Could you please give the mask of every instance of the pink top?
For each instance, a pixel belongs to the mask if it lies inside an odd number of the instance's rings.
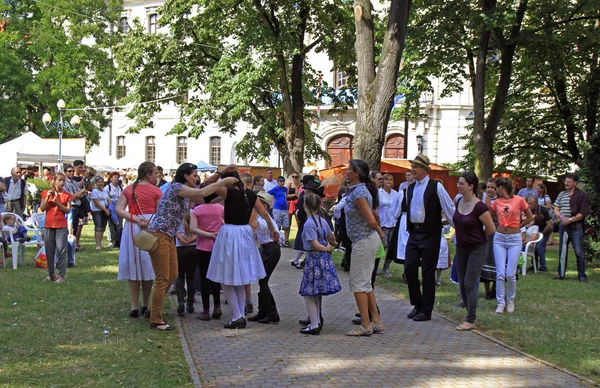
[[[128,186],[123,190],[122,195],[126,196],[129,209],[129,213],[133,215],[148,214],[154,214],[156,211],[156,207],[157,201],[161,199],[162,193],[159,188],[151,184],[143,185],[137,184],[135,191],[139,204],[140,209],[138,209],[138,205],[132,195],[133,185]]]
[[[512,228],[519,228],[521,221],[521,212],[529,208],[524,198],[515,195],[512,199],[498,198],[491,204],[490,209],[496,212],[499,225],[503,227]]]
[[[222,204],[203,204],[194,208],[192,212],[192,217],[196,217],[198,224],[198,228],[204,231],[211,232],[218,232],[223,224],[224,208]],[[204,251],[211,252],[213,248],[216,237],[212,238],[197,236],[196,241],[196,249]]]

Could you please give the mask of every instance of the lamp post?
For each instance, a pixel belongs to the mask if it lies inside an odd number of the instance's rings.
[[[62,148],[62,138],[63,130],[68,129],[74,131],[81,121],[78,115],[73,116],[69,122],[65,122],[63,119],[63,114],[66,107],[66,104],[64,100],[60,99],[57,103],[57,107],[59,111],[59,120],[52,122],[52,118],[49,113],[45,113],[42,118],[42,120],[47,131],[49,131],[54,128],[58,130],[59,139],[58,162],[58,171],[63,172]]]
[[[417,145],[419,154],[422,153],[423,147],[423,135],[417,135],[416,138]]]

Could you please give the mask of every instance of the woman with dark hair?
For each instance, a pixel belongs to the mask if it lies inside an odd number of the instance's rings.
[[[237,170],[225,175],[223,180],[232,180],[227,187],[219,186],[214,192],[224,199],[224,224],[219,231],[213,247],[213,254],[208,269],[207,278],[222,285],[224,293],[233,314],[232,318],[224,327],[228,329],[246,328],[245,309],[245,286],[265,277],[266,274],[262,260],[254,238],[254,233],[249,224],[253,208],[264,219],[270,219],[267,212],[253,191],[247,189],[239,179]],[[268,228],[274,241],[279,241],[279,233],[272,223],[268,223]],[[232,177],[225,178],[228,174]]]
[[[486,300],[491,300],[496,298],[496,287],[495,287],[497,275],[496,274],[496,266],[493,251],[493,242],[494,234],[489,234],[487,237],[487,256],[482,268],[480,279],[480,281],[484,283]],[[485,203],[488,208],[497,198],[496,178],[489,178],[486,185],[486,194],[485,199],[479,198]],[[495,228],[498,224],[494,222]]]
[[[120,246],[120,242],[122,231],[122,220],[116,213],[116,207],[119,198],[123,190],[119,183],[120,175],[117,171],[109,173],[109,183],[105,185],[105,190],[109,195],[109,205],[108,207],[111,213],[108,220],[109,234],[109,239],[111,243],[110,247],[114,247],[118,248]]]
[[[189,207],[189,199],[199,203],[206,197],[225,185],[236,183],[240,181],[234,177],[224,178],[218,182],[196,190],[198,178],[197,166],[190,163],[184,163],[177,170],[174,181],[169,186],[163,195],[157,209],[148,226],[148,232],[158,238],[156,249],[150,253],[152,264],[156,277],[154,291],[152,296],[151,315],[151,328],[164,331],[175,329],[164,321],[162,314],[165,294],[178,277],[178,266],[177,253],[174,240],[175,235]]]
[[[516,272],[522,247],[521,228],[533,221],[533,215],[524,198],[518,196],[514,196],[512,182],[505,178],[499,178],[496,182],[498,197],[490,207],[492,216],[497,219],[498,225],[494,238],[494,254],[497,277],[496,284],[497,314],[502,314],[505,310],[510,313],[514,312],[515,308],[514,300],[516,295]],[[525,218],[521,217],[521,212],[525,212]]]
[[[487,256],[487,237],[496,232],[488,207],[476,196],[479,180],[473,172],[467,171],[462,174],[457,183],[457,188],[462,197],[457,200],[456,207],[453,217],[456,234],[456,260],[461,296],[467,310],[467,316],[464,323],[458,326],[455,330],[466,331],[473,329],[476,323],[476,312],[478,300],[478,285],[482,268]]]
[[[149,302],[153,281],[155,277],[149,253],[141,250],[134,246],[133,237],[148,225],[149,221],[155,213],[163,193],[156,185],[158,178],[158,170],[152,162],[144,162],[139,165],[137,179],[122,191],[116,206],[117,215],[125,220],[122,232],[119,256],[118,280],[128,281],[130,296],[131,308],[129,316],[136,319],[140,314],[149,318]],[[139,306],[140,286],[142,290],[142,305],[141,312]]]
[[[110,216],[110,211],[108,208],[110,199],[108,192],[104,190],[104,178],[98,175],[94,180],[96,186],[90,194],[90,206],[94,223],[96,250],[102,249],[102,239],[108,223],[108,219]]]
[[[346,175],[350,185],[346,199],[345,212],[347,233],[352,243],[352,252],[350,274],[350,289],[353,293],[361,316],[361,325],[356,329],[346,332],[347,336],[368,336],[374,333],[382,333],[384,328],[378,312],[376,300],[372,285],[372,275],[374,268],[375,258],[382,240],[385,236],[378,223],[376,210],[378,206],[378,189],[369,176],[369,166],[362,160],[352,159],[349,163]],[[372,325],[368,318],[372,317]]]

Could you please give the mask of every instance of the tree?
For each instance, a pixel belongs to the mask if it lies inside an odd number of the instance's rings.
[[[372,169],[379,169],[381,155],[394,98],[396,94],[396,87],[407,28],[409,14],[412,0],[391,0],[380,57],[376,58],[376,51],[375,32],[376,26],[373,14],[373,7],[370,0],[354,0],[354,15],[356,31],[356,39],[355,48],[358,72],[358,93],[357,116],[355,131],[356,136],[355,147],[356,158],[365,160]]]
[[[68,102],[67,108],[77,108],[113,105],[121,91],[119,85],[115,83],[116,70],[108,50],[114,42],[115,36],[111,27],[120,16],[121,0],[107,0],[103,2],[92,0],[54,0],[51,5],[30,0],[16,2],[11,0],[0,3],[0,15],[4,28],[0,33],[0,55],[3,59],[0,63],[0,103],[2,110],[0,117],[0,143],[19,136],[22,131],[30,130],[43,137],[56,136],[56,131],[47,132],[42,123],[42,116],[46,111],[58,118],[56,103],[61,98]],[[68,137],[84,135],[92,144],[98,141],[100,131],[107,126],[108,120],[104,111],[77,112],[82,118],[82,123],[76,133],[65,131],[64,136]]]
[[[308,104],[317,104],[316,91],[319,87],[341,107],[352,102],[352,94],[339,94],[325,83],[320,84],[319,75],[305,59],[310,51],[323,52],[332,58],[336,69],[346,70],[352,75],[352,64],[348,42],[353,33],[350,5],[341,0],[328,1],[306,0],[252,0],[198,1],[195,6],[189,0],[168,0],[160,10],[160,24],[169,28],[169,34],[147,34],[139,21],[115,52],[122,71],[121,78],[131,91],[126,101],[136,104],[129,115],[137,120],[131,131],[153,126],[152,116],[161,109],[160,104],[139,104],[154,98],[158,90],[162,96],[171,96],[181,112],[181,120],[170,132],[197,137],[209,126],[216,125],[223,133],[235,133],[244,122],[253,128],[237,146],[238,156],[262,159],[269,157],[273,148],[278,150],[286,174],[302,170],[305,159],[325,156],[307,122],[315,114],[305,109]]]

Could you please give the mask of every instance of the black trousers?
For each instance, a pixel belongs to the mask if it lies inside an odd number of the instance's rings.
[[[207,274],[211,258],[212,252],[210,251],[196,250],[200,275],[200,287],[203,310],[204,311],[208,312],[210,308],[210,295],[213,295],[213,308],[220,308],[220,285],[207,278]]]
[[[270,245],[261,245],[260,252],[265,271],[266,272],[266,276],[258,281],[259,285],[259,291],[267,296],[272,294],[268,284],[270,278],[280,259],[281,255],[281,250],[278,244],[272,244]]]
[[[189,246],[183,246],[177,247],[178,269],[178,277],[175,284],[176,285],[177,297],[178,303],[183,303],[186,296],[186,287],[187,289],[187,302],[188,306],[193,306],[195,289],[194,286],[194,276],[197,263],[196,248],[194,244]]]
[[[441,229],[436,233],[425,233],[414,230],[410,232],[410,236],[407,245],[405,255],[405,271],[408,285],[410,300],[411,304],[426,314],[431,315],[434,306],[436,286],[435,285],[435,274],[439,255],[441,235]],[[422,272],[423,291],[422,293],[419,278],[418,269],[421,264]]]

